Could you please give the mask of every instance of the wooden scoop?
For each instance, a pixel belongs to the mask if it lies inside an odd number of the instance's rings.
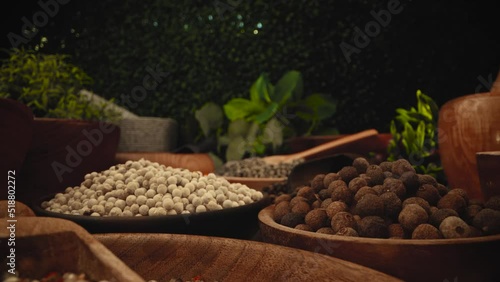
[[[378,135],[378,131],[374,129],[369,129],[337,139],[331,141],[314,147],[303,151],[291,154],[285,155],[276,155],[264,157],[263,159],[266,163],[271,164],[275,164],[283,162],[292,162],[299,159],[307,159],[311,157],[320,155],[320,154],[337,147],[357,141],[366,138],[376,136]]]

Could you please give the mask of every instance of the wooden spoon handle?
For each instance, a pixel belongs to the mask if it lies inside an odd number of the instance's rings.
[[[293,159],[306,158],[331,149],[337,147],[363,139],[369,137],[378,135],[378,131],[374,129],[370,129],[353,134],[331,141],[297,153],[293,154]]]
[[[496,80],[494,81],[490,90],[491,95],[500,95],[500,70],[497,75]]]

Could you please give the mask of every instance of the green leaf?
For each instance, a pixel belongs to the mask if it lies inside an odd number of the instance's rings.
[[[263,124],[274,116],[279,108],[279,105],[275,102],[271,102],[265,109],[265,110],[255,115],[252,119],[253,120],[259,124]]]
[[[281,107],[283,105],[293,96],[295,100],[301,99],[302,91],[302,77],[300,72],[296,71],[289,71],[284,74],[276,84],[274,89],[274,93],[272,93],[271,100],[278,103]]]
[[[250,128],[250,122],[248,122],[242,119],[236,119],[238,120],[231,121],[228,126],[227,133],[228,137],[230,138],[234,138],[238,136],[240,136],[244,137],[247,135]]]
[[[415,132],[412,126],[408,123],[407,122],[404,126],[403,137],[405,138],[402,138],[408,142],[406,143],[413,143],[415,140]]]
[[[421,121],[418,126],[416,132],[416,143],[419,149],[420,148],[424,148],[425,136],[426,138],[425,129],[425,125],[424,121]]]
[[[281,123],[275,118],[273,118],[266,123],[263,132],[262,139],[262,143],[267,144],[272,144],[274,150],[283,144],[283,127]]]
[[[271,94],[274,90],[272,85],[270,84],[268,76],[265,72],[259,76],[259,77],[252,85],[250,89],[250,100],[255,103],[270,103],[271,101]]]
[[[240,136],[237,137],[232,139],[231,139],[226,150],[226,160],[228,161],[237,160],[241,160],[244,155],[246,152],[246,148],[247,144],[244,138]]]
[[[336,111],[337,102],[327,96],[317,93],[316,94],[312,94],[306,97],[304,102],[307,107],[313,110],[314,115],[314,119],[321,120],[331,117]]]
[[[254,116],[264,110],[260,105],[251,101],[247,99],[241,98],[233,98],[227,103],[222,107],[227,118],[232,121],[238,119],[243,119],[248,118]]]
[[[204,136],[208,136],[217,129],[222,126],[223,122],[223,112],[220,106],[212,102],[208,102],[202,106],[199,110],[195,111],[195,116],[203,132]]]

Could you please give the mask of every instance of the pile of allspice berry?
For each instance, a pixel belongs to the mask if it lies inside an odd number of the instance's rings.
[[[315,175],[308,186],[301,187],[295,195],[285,194],[278,196],[274,203],[273,218],[276,222],[289,227],[313,232],[349,236],[375,238],[408,239],[444,239],[473,237],[500,234],[500,196],[494,196],[485,202],[477,199],[469,199],[466,190],[459,188],[449,189],[430,175],[417,173],[409,161],[402,159],[394,161],[385,161],[378,164],[370,164],[363,156],[353,160],[352,165],[344,167],[336,172]]]

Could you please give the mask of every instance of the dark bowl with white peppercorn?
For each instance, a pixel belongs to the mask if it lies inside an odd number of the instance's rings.
[[[257,216],[259,211],[270,204],[270,199],[266,194],[263,199],[253,203],[237,207],[200,213],[172,215],[149,216],[133,217],[116,216],[98,217],[87,215],[74,215],[48,211],[42,208],[41,204],[45,201],[52,199],[55,195],[50,195],[37,200],[32,207],[33,211],[39,216],[62,218],[75,222],[84,228],[90,233],[159,233],[184,234],[214,236],[239,239],[252,239],[258,236],[258,221]]]
[[[37,215],[63,218],[77,223],[92,233],[154,232],[205,235],[247,239],[256,235],[258,231],[257,213],[270,203],[267,195],[240,183],[232,183],[212,173],[207,174],[182,168],[169,167],[144,159],[115,165],[106,170],[88,173],[80,184],[66,189],[57,194],[44,197],[33,203],[32,208]]]
[[[263,241],[325,254],[366,266],[407,281],[496,281],[500,275],[500,269],[495,259],[500,249],[500,196],[484,202],[477,199],[469,199],[464,189],[450,189],[436,182],[432,176],[417,174],[407,160],[370,164],[366,159],[356,158],[352,164],[335,171],[310,175],[309,182],[298,188],[294,195],[284,194],[275,198],[274,203],[259,212],[260,235]]]

